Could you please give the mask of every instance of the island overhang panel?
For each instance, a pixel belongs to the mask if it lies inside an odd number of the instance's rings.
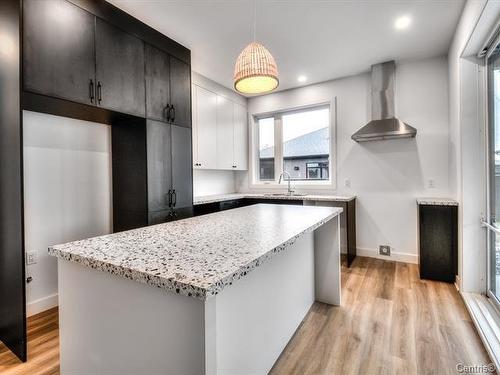
[[[61,373],[108,372],[133,373],[148,371],[189,374],[227,374],[236,372],[268,372],[315,300],[338,305],[340,301],[340,274],[339,207],[308,207],[261,204],[179,221],[51,247],[48,252],[58,257],[61,343]]]

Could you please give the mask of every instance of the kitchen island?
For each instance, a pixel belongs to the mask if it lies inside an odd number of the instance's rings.
[[[340,306],[340,253],[339,218],[342,208],[260,204],[50,247],[48,252],[58,258],[61,374],[113,373],[127,374],[148,373],[177,374],[264,374],[269,371],[315,300]]]

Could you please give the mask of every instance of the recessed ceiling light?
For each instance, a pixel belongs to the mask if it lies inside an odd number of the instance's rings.
[[[297,79],[298,81],[298,82],[302,83],[306,81],[307,79],[308,78],[304,75],[299,75]]]
[[[411,18],[407,16],[402,16],[398,18],[397,18],[394,24],[394,26],[395,28],[400,30],[405,29],[409,27],[411,23]]]

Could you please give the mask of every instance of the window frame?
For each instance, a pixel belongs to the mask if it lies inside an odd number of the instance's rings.
[[[329,180],[292,180],[292,186],[299,189],[312,190],[318,189],[335,190],[337,173],[336,163],[337,159],[336,141],[337,109],[336,97],[329,101],[325,101],[313,103],[307,105],[289,108],[282,108],[261,113],[255,113],[250,115],[251,122],[250,139],[249,187],[253,189],[283,189],[288,183],[288,181],[283,181],[279,185],[278,180],[283,170],[283,131],[282,116],[316,109],[329,108],[329,121],[330,149],[328,161],[329,163]],[[274,167],[275,173],[274,180],[263,181],[259,180],[259,131],[258,120],[274,116],[274,138],[275,142],[274,149]]]

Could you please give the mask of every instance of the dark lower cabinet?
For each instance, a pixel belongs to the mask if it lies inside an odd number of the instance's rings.
[[[171,125],[161,122],[151,120],[147,120],[147,169],[148,173],[147,177],[148,193],[148,211],[153,212],[169,210],[169,201],[170,199],[169,192],[172,188],[172,133]]]
[[[189,65],[174,57],[170,57],[170,103],[172,107],[170,114],[170,122],[176,125],[184,127],[191,127],[191,74]]]
[[[94,44],[95,16],[64,0],[23,0],[24,27],[23,38],[23,58],[24,90],[70,100],[85,104],[95,105],[95,67]]]
[[[97,17],[96,23],[96,93],[97,105],[112,110],[144,117],[145,113],[144,55],[144,45],[141,40],[117,28],[102,20]]]
[[[419,225],[419,269],[421,278],[449,282],[455,282],[455,278],[457,273],[457,259],[458,255],[457,242],[457,238],[458,232],[457,227],[458,207],[446,205],[425,205],[419,204],[418,209],[419,217],[418,221]]]
[[[113,192],[113,228],[116,232],[193,216],[192,193],[191,129],[152,120],[137,119],[139,121],[128,121],[112,125]]]
[[[171,125],[172,133],[172,183],[173,207],[177,214],[183,217],[192,214],[193,198],[192,163],[192,140],[191,129],[188,128]]]

